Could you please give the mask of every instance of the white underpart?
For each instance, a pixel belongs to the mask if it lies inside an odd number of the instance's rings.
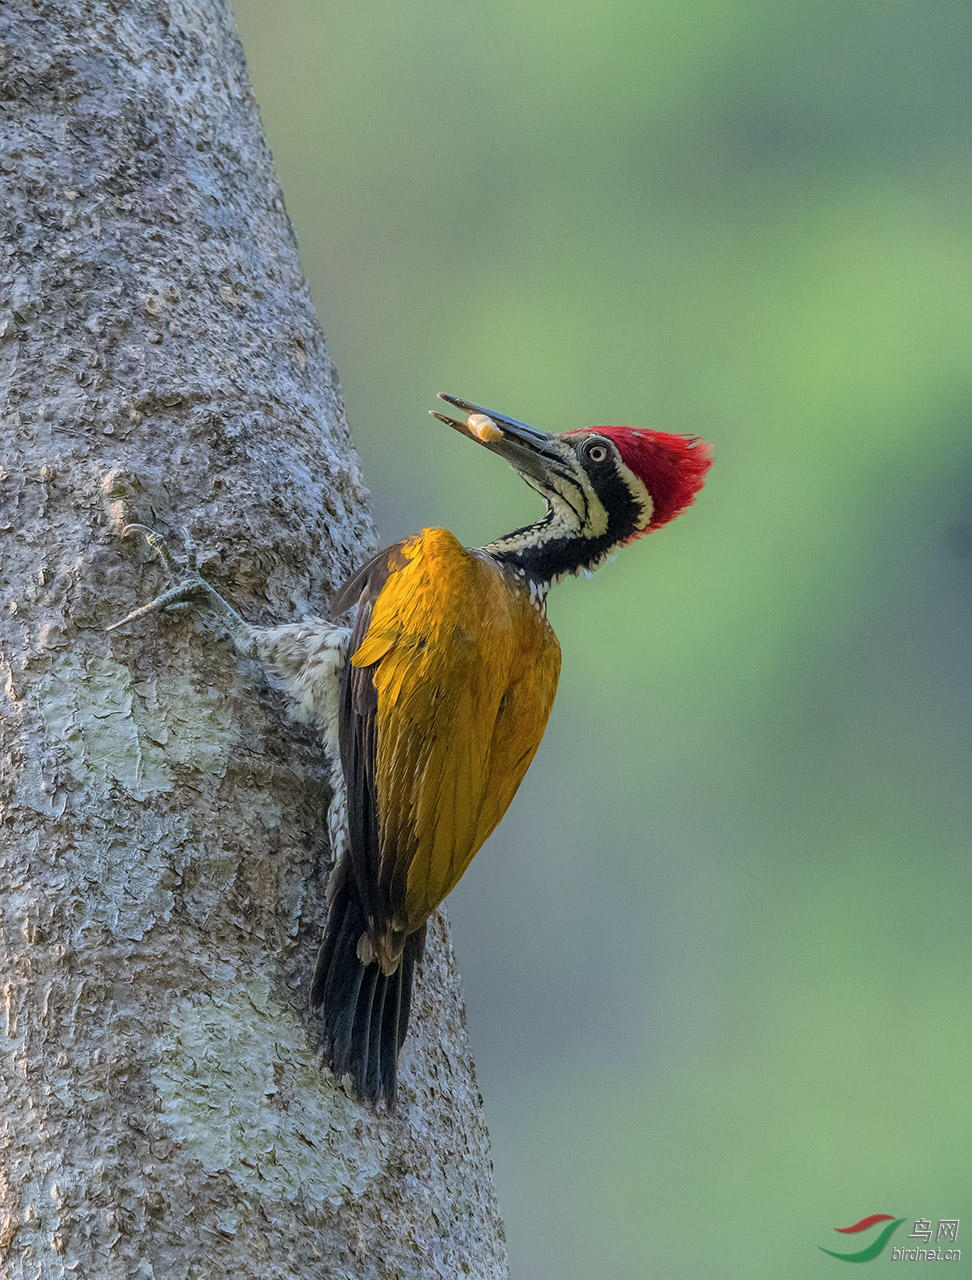
[[[336,626],[322,619],[310,617],[299,623],[250,630],[256,656],[293,703],[292,713],[299,722],[316,725],[322,730],[323,742],[329,762],[332,798],[327,817],[330,846],[336,864],[347,850],[348,834],[347,797],[340,757],[339,728],[340,676],[347,658],[351,632],[349,628]]]

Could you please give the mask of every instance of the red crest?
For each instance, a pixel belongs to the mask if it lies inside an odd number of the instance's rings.
[[[691,505],[702,487],[712,461],[709,445],[698,437],[620,426],[597,426],[588,428],[611,440],[616,446],[624,463],[646,487],[653,501],[653,513],[649,523],[637,536],[651,532],[672,520]]]

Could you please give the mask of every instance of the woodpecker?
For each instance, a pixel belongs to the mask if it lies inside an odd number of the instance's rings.
[[[501,819],[539,746],[553,702],[561,663],[560,647],[546,616],[546,595],[561,579],[595,571],[615,550],[667,524],[694,502],[711,463],[709,447],[697,437],[619,426],[598,426],[551,434],[444,393],[439,398],[467,415],[462,420],[431,410],[433,417],[507,461],[546,502],[543,517],[482,547],[467,549],[447,529],[429,528],[380,552],[339,588],[330,606],[334,619],[355,611],[351,627],[315,617],[276,627],[252,627],[200,576],[187,534],[187,565],[180,566],[159,535],[138,524],[124,531],[142,533],[174,581],[174,586],[109,629],[177,603],[202,596],[224,623],[242,654],[259,659],[292,700],[297,717],[317,725],[330,761],[333,795],[327,820],[335,865],[328,883],[328,913],[310,989],[310,1006],[320,1015],[322,1059],[337,1077],[349,1076],[355,1096],[379,1109],[395,1106],[398,1057],[408,1024],[413,972],[423,953],[427,922]]]

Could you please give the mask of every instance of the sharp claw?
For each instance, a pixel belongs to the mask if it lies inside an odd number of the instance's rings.
[[[147,604],[135,610],[121,620],[106,628],[106,632],[112,631],[130,622],[137,620],[154,612],[163,610],[170,606],[184,603],[200,591],[205,592],[208,588],[204,580],[196,574],[194,578],[185,579]]]
[[[128,615],[122,619],[108,626],[104,630],[105,634],[109,633],[123,626],[133,620],[136,615],[135,613]]]
[[[184,603],[199,592],[207,590],[207,585],[198,572],[196,564],[196,547],[187,529],[184,532],[186,555],[185,569],[177,563],[163,538],[153,530],[141,523],[133,523],[123,527],[122,536],[127,537],[134,533],[141,533],[149,547],[158,557],[169,577],[176,580],[174,585],[147,604],[133,611],[124,618],[106,628],[106,632],[110,632],[138,619],[171,606]]]
[[[109,633],[143,616],[148,612],[152,611],[151,606],[143,606],[120,620],[110,625],[105,628],[105,634]]]

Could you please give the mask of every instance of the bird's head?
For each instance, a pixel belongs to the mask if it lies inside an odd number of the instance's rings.
[[[552,435],[456,397],[440,394],[439,398],[468,414],[463,422],[432,411],[433,416],[502,457],[547,501],[548,514],[544,522],[548,538],[588,543],[590,554],[578,558],[578,568],[593,568],[613,549],[661,527],[690,506],[701,489],[711,462],[709,447],[700,438],[624,426],[589,427]]]

